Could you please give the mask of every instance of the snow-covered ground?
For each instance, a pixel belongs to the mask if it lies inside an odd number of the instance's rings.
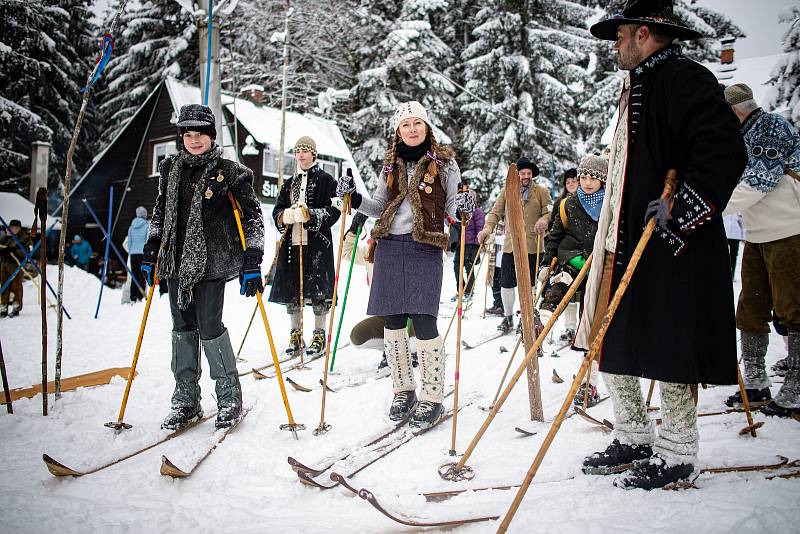
[[[287,390],[296,420],[308,426],[297,441],[277,428],[286,419],[275,380],[256,381],[248,375],[242,381],[245,403],[254,405],[252,412],[190,479],[172,479],[158,475],[162,453],[176,461],[204,442],[211,433],[209,424],[107,470],[80,478],[54,478],[40,460],[44,452],[71,467],[82,470],[134,449],[157,433],[168,408],[173,383],[170,368],[170,317],[167,299],[155,297],[125,418],[134,428],[118,435],[102,425],[116,418],[126,381],[117,378],[109,385],[65,393],[60,401],[51,404],[49,417],[41,417],[41,396],[15,402],[13,416],[0,411],[0,529],[5,532],[290,532],[391,532],[406,528],[388,520],[362,500],[340,490],[322,492],[301,485],[285,460],[290,455],[313,467],[383,429],[392,392],[387,378],[327,395],[326,421],[334,428],[324,436],[314,437],[311,432],[319,422],[321,362],[312,363],[312,370],[291,372],[296,381],[315,389],[311,394]],[[700,490],[627,492],[612,487],[612,478],[580,475],[579,464],[585,454],[604,448],[610,436],[575,416],[565,421],[511,527],[511,532],[797,532],[800,516],[800,479],[766,481],[764,473],[700,476]],[[352,479],[353,486],[370,488],[387,507],[422,519],[439,520],[482,515],[505,515],[515,491],[468,493],[441,503],[427,503],[419,492],[520,483],[549,427],[529,420],[526,386],[519,385],[468,462],[478,473],[472,482],[451,483],[439,479],[437,466],[448,461],[452,426],[450,421],[405,445]],[[98,280],[78,269],[66,269],[65,302],[74,319],[65,321],[63,373],[66,377],[104,368],[130,365],[144,304],[121,305],[121,291],[105,289],[98,319],[93,318],[99,286]],[[754,416],[765,423],[757,439],[737,435],[746,422],[743,414],[700,418],[701,447],[698,467],[774,462],[777,454],[800,459],[800,423]],[[501,345],[512,349],[514,338],[509,335],[475,350],[462,352],[457,448],[462,453],[487,414],[478,407],[490,404],[509,355],[498,352]],[[19,318],[0,320],[0,337],[12,388],[40,382],[40,322],[36,291],[29,281],[25,286],[25,306]],[[560,358],[540,359],[545,417],[551,421],[580,362],[577,353],[565,352]],[[256,301],[239,296],[237,282],[228,284],[224,320],[237,349]],[[332,384],[377,367],[379,352],[348,347],[339,350]],[[342,335],[365,314],[368,292],[364,267],[355,266]],[[246,343],[240,371],[269,361],[265,332],[257,317]],[[465,336],[493,330],[499,318],[480,319],[484,292],[482,286],[464,323]],[[267,311],[279,351],[288,340],[288,317],[281,307],[269,304]],[[700,390],[700,411],[720,411],[733,386]],[[55,312],[49,311],[49,375],[52,380],[55,355]],[[213,388],[204,362],[203,405],[207,412],[214,410]],[[772,335],[767,365],[786,355],[783,339]],[[453,382],[455,327],[448,338],[448,382]],[[455,291],[450,258],[445,263],[445,301]],[[493,532],[497,521],[460,528],[465,532]],[[590,411],[597,417],[613,420],[610,401]],[[515,425],[538,431],[535,437],[523,437],[514,430]],[[550,382],[553,368],[567,381],[561,385]],[[57,268],[47,270],[51,282],[57,280]],[[306,314],[307,333],[311,330],[312,314]],[[443,332],[448,319],[439,320]]]

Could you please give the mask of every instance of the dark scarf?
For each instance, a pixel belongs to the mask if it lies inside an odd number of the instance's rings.
[[[677,45],[670,45],[656,52],[643,61],[630,72],[630,92],[628,108],[629,118],[629,145],[633,146],[644,112],[645,93],[655,73],[660,66],[671,60],[683,57],[681,47]]]
[[[397,154],[401,159],[407,163],[415,163],[427,153],[431,148],[431,141],[430,137],[426,137],[426,139],[419,145],[412,147],[407,146],[403,141],[399,141],[396,148]]]
[[[596,222],[600,219],[599,218],[603,202],[605,190],[605,185],[598,190],[591,194],[587,194],[579,187],[577,191],[577,196],[582,206],[588,215]]]
[[[209,179],[218,167],[223,152],[219,146],[213,143],[209,151],[199,155],[193,155],[182,149],[174,159],[169,172],[166,192],[164,229],[162,235],[162,251],[159,261],[158,277],[178,279],[178,307],[184,310],[193,299],[192,291],[195,284],[202,280],[205,273],[207,250],[203,228],[202,209],[203,193]],[[179,182],[184,166],[203,169],[193,193],[188,217],[186,234],[178,268],[176,260],[178,201]]]

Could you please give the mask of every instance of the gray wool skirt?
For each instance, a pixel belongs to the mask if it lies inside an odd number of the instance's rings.
[[[367,315],[382,316],[401,314],[425,314],[434,316],[438,315],[443,273],[442,249],[434,246],[415,242],[410,234],[396,235],[390,234],[378,241],[375,252],[373,277],[367,311]]]

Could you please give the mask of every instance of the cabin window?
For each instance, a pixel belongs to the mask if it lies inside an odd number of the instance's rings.
[[[277,177],[278,173],[279,153],[277,150],[270,148],[265,148],[263,152],[263,168],[262,175],[269,176]],[[295,159],[294,154],[288,153],[284,154],[283,167],[283,176],[289,176],[293,175],[295,168]]]
[[[152,149],[151,165],[151,176],[158,175],[159,164],[167,157],[177,153],[177,148],[174,140],[169,140],[171,141],[155,143],[151,145]]]
[[[321,168],[335,179],[338,179],[339,175],[339,166],[337,162],[322,159],[318,159],[317,161]]]

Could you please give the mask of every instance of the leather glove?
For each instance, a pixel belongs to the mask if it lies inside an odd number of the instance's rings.
[[[293,224],[294,224],[295,220],[294,215],[294,207],[289,207],[284,209],[281,217],[283,226],[287,226]]]
[[[586,262],[585,258],[583,256],[579,255],[578,255],[569,260],[568,264],[579,271],[582,269]]]
[[[537,278],[538,282],[544,284],[549,276],[549,266],[542,266],[539,270],[537,276]]]
[[[348,168],[346,173],[340,177],[337,181],[336,195],[343,198],[347,194],[352,194],[356,192],[356,186],[354,178],[351,169]]]
[[[257,292],[262,294],[264,289],[260,268],[263,256],[263,251],[256,249],[248,249],[244,251],[244,257],[241,271],[239,276],[240,284],[240,294],[249,297],[255,296]]]
[[[362,228],[368,217],[364,214],[359,212],[355,214],[348,230],[349,233],[355,235],[360,227]]]
[[[645,226],[651,218],[655,217],[656,224],[666,229],[667,223],[671,218],[671,201],[668,199],[663,199],[659,198],[650,202],[647,207],[644,219]]]
[[[154,285],[155,268],[158,253],[161,244],[160,239],[154,238],[150,238],[143,248],[143,257],[141,267],[141,272],[145,279],[147,285]]]
[[[461,191],[456,194],[456,210],[459,218],[465,217],[467,221],[471,218],[476,208],[476,203],[469,191]]]

